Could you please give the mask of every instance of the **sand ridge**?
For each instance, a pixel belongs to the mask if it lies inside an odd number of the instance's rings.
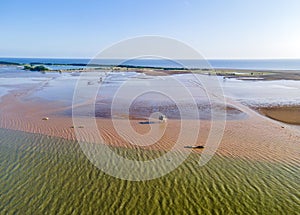
[[[227,100],[228,103],[249,115],[247,119],[227,121],[223,138],[217,151],[218,154],[231,157],[235,157],[258,160],[292,162],[299,163],[300,153],[300,132],[287,125],[272,120],[261,115],[247,107],[235,101]],[[35,89],[31,88],[14,90],[2,97],[0,104],[0,127],[10,129],[59,137],[71,140],[76,140],[72,118],[59,113],[72,107],[65,106],[57,102],[44,100],[40,101],[30,101],[26,99],[29,93]],[[161,139],[154,144],[149,146],[141,146],[142,148],[160,150],[170,150],[174,145],[178,137],[181,124],[181,120],[168,120],[165,125],[155,124],[151,125],[159,131],[164,128],[164,132]],[[100,134],[106,144],[121,147],[128,147],[135,148],[140,146],[133,145],[127,140],[121,137],[115,129],[113,124],[112,119],[97,118],[96,120]],[[196,145],[205,145],[210,129],[212,123],[208,120],[200,120],[200,127],[198,139]],[[142,119],[132,119],[130,122],[133,129],[138,133],[142,135],[148,133],[150,125],[140,123]],[[97,138],[99,134],[92,134],[89,129],[89,125],[81,125],[80,131],[88,137],[89,141],[93,138]],[[179,145],[178,150],[191,150],[183,147],[191,144],[187,142]],[[124,119],[114,119],[116,123],[123,123]],[[197,153],[201,153],[201,150],[192,150]],[[43,120],[44,117],[49,117],[49,120]]]

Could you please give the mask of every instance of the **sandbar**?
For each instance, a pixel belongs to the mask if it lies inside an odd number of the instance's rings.
[[[300,131],[286,124],[284,125],[280,122],[272,120],[237,102],[228,100],[229,103],[248,115],[248,118],[227,121],[222,140],[217,150],[217,154],[230,157],[255,160],[263,160],[271,162],[279,161],[299,164],[300,160],[300,149],[299,145],[300,135]],[[0,105],[0,127],[10,129],[59,137],[71,140],[76,140],[75,130],[71,116],[67,116],[60,114],[71,107],[55,101],[42,100],[38,101],[31,101],[25,98],[35,89],[30,87],[14,90],[1,98]],[[170,150],[176,142],[180,130],[181,120],[177,119],[170,119],[163,125],[158,123],[150,124],[146,124],[140,123],[142,119],[130,119],[131,126],[137,132],[141,134],[147,133],[152,125],[159,131],[164,128],[164,134],[155,144],[148,146],[141,146],[133,145],[127,140],[120,136],[115,129],[111,118],[102,118],[100,117],[95,119],[100,133],[104,141],[103,143],[118,147],[122,147],[135,148],[140,147],[144,149],[155,150]],[[209,147],[206,143],[211,127],[211,120],[200,120],[199,136],[193,145],[200,145],[205,147]],[[300,109],[289,108],[291,109],[285,109],[284,114],[281,110],[265,112],[278,116],[288,116],[290,112],[297,111]],[[184,147],[192,144],[188,142],[178,144],[177,150],[193,150],[193,152],[201,154],[202,149],[191,149]],[[91,134],[87,123],[82,125],[78,125],[81,132],[88,134],[88,136],[97,138],[97,134]],[[114,119],[114,122],[122,124],[125,119]],[[49,120],[43,120],[46,116]]]

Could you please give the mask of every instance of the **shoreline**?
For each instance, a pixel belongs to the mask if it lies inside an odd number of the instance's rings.
[[[93,72],[93,71],[97,72],[100,70],[114,72],[135,72],[144,74],[150,76],[163,76],[183,74],[192,74],[190,73],[205,75],[209,75],[220,76],[224,78],[233,78],[246,81],[257,80],[267,81],[274,80],[300,80],[300,74],[299,76],[300,71],[296,70],[259,70],[237,69],[186,69],[182,68],[182,69],[158,68],[140,67],[105,67],[101,68],[88,68],[80,70],[76,69],[64,70],[48,70],[44,72],[58,72],[62,73],[67,72]]]
[[[256,110],[260,113],[265,116],[270,118],[271,119],[285,123],[293,125],[300,125],[300,106],[289,106],[285,105],[287,106],[280,106],[264,107],[260,107]]]
[[[233,100],[227,99],[228,107],[232,107],[239,111],[247,116],[226,121],[225,133],[216,154],[224,156],[231,157],[244,158],[254,160],[262,160],[300,163],[300,152],[298,144],[300,137],[300,130],[290,125],[268,118],[267,114],[263,114],[254,107],[251,108]],[[41,134],[63,138],[69,140],[76,140],[72,116],[66,116],[60,113],[72,109],[70,103],[66,104],[58,101],[47,100],[47,93],[39,98],[35,98],[29,97],[43,87],[47,85],[48,81],[43,82],[20,85],[13,90],[9,90],[0,100],[0,127],[9,129]],[[142,149],[157,150],[169,150],[175,143],[181,128],[181,120],[176,118],[172,119],[170,118],[164,126],[158,123],[141,123],[141,119],[131,118],[128,116],[130,124],[134,131],[142,135],[148,133],[152,127],[159,134],[165,128],[165,133],[157,143],[149,146],[143,146]],[[88,141],[92,142],[97,140],[99,130],[106,144],[114,146],[133,148],[138,147],[121,137],[115,129],[111,118],[97,118],[96,123],[99,129],[93,133],[90,133],[88,124],[77,125],[80,132],[88,136]],[[209,119],[200,119],[200,134],[195,144],[197,146],[205,146],[204,150],[207,148],[206,143],[212,123]],[[169,74],[162,70],[143,69],[139,71],[133,69],[128,71],[147,73],[150,75],[164,74],[168,75],[183,71],[171,70],[167,71]],[[204,149],[191,149],[185,147],[193,145],[188,142],[183,143],[176,149],[181,151],[188,150],[201,154]],[[224,71],[225,78],[237,78],[249,77],[249,71],[246,71],[242,74],[238,74],[233,77],[232,70],[228,71]],[[286,114],[291,115],[291,109],[280,106],[281,110],[277,115],[284,117]],[[276,78],[288,78],[292,79],[293,75],[289,76],[286,72],[277,73]],[[262,75],[266,76],[264,80],[269,80],[275,74],[262,74],[258,70],[257,73],[250,76]],[[124,123],[125,119],[113,119],[120,124]],[[140,110],[133,109],[134,113],[138,116]],[[116,70],[116,72],[127,72],[123,67],[122,70]],[[208,71],[203,71],[203,75],[209,75]],[[79,70],[68,70],[64,72],[74,72]],[[146,142],[141,142],[141,145],[147,145]],[[120,127],[126,129],[127,124]],[[223,75],[219,73],[210,75]],[[190,123],[189,119],[183,121]],[[47,121],[42,119],[47,117]],[[264,110],[270,112],[270,110]]]
[[[142,73],[146,75],[153,76],[163,76],[181,74],[192,73],[206,75],[214,75],[223,77],[224,79],[229,78],[233,78],[246,81],[257,80],[267,81],[272,80],[300,80],[300,70],[292,70],[254,69],[245,69],[223,68],[177,68],[154,66],[145,66],[123,65],[104,65],[98,64],[86,66],[88,64],[78,64],[74,63],[68,64],[42,63],[34,62],[30,64],[25,64],[9,62],[0,62],[0,66],[6,66],[23,67],[27,65],[38,66],[38,65],[49,66],[83,66],[83,68],[61,69],[50,69],[43,71],[36,71],[38,72],[47,73],[56,72],[60,73],[85,72],[111,71],[112,72],[133,72]]]
[[[300,163],[300,151],[297,143],[300,138],[300,131],[297,131],[288,125],[283,126],[280,122],[274,121],[261,115],[248,107],[233,101],[228,102],[248,115],[249,117],[245,119],[227,121],[223,138],[217,151],[217,155],[236,158],[243,158],[253,160],[262,160],[274,162],[285,162]],[[4,96],[0,102],[0,115],[1,119],[0,124],[1,128],[16,130],[32,133],[36,133],[63,138],[69,140],[76,140],[72,118],[61,116],[59,113],[69,107],[64,106],[58,102],[42,100],[33,102],[26,100],[27,93],[32,92],[28,87],[27,91],[23,89],[15,90]],[[89,142],[97,141],[97,136],[96,132],[100,132],[102,137],[106,144],[117,147],[138,148],[153,150],[170,150],[173,146],[180,132],[181,120],[169,119],[166,124],[150,124],[140,123],[141,119],[130,119],[130,123],[135,132],[142,134],[147,134],[150,130],[151,126],[158,135],[165,131],[161,139],[153,145],[145,146],[139,146],[133,145],[128,141],[121,137],[115,129],[112,119],[98,118],[96,120],[99,130],[93,133],[89,131],[90,127],[89,124],[79,125],[77,128]],[[211,120],[199,120],[200,124],[200,134],[195,145],[209,147],[206,143],[209,133],[211,125]],[[175,149],[180,151],[191,150],[195,153],[202,153],[203,149],[190,149],[185,147],[192,145],[186,142],[181,144]],[[126,127],[123,119],[114,119],[126,133]],[[141,145],[146,144],[146,142],[141,142]],[[47,121],[42,119],[48,117]]]

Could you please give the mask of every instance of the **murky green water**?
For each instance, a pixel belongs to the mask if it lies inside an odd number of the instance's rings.
[[[114,178],[105,174],[92,165],[85,157],[77,143],[50,137],[0,129],[0,214],[159,214],[163,213],[174,214],[297,214],[300,210],[300,165],[279,164],[215,157],[204,167],[197,166],[198,155],[192,155],[186,162],[173,172],[161,178],[149,181],[137,182],[126,181]],[[135,156],[133,151],[128,150],[127,155]]]

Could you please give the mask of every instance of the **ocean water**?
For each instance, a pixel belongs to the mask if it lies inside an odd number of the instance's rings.
[[[103,173],[90,163],[86,158],[77,143],[62,139],[10,130],[0,129],[0,208],[1,214],[137,214],[156,214],[160,213],[177,214],[289,214],[296,214],[300,209],[300,195],[299,191],[300,169],[299,164],[271,163],[227,158],[216,156],[204,167],[198,166],[199,155],[193,154],[180,166],[168,175],[151,181],[135,182],[117,179]],[[125,154],[131,159],[136,156],[136,152],[128,149]],[[145,151],[142,155],[150,158],[154,155]],[[119,152],[126,150],[119,148]]]
[[[133,59],[129,60],[103,59],[96,59],[91,62],[103,65],[124,65],[141,66],[178,68],[182,67],[191,68],[213,68],[236,69],[244,69],[267,70],[300,70],[300,59],[281,59],[259,60],[216,60],[212,59],[204,60],[178,60],[154,59]],[[59,64],[88,64],[92,59],[70,59],[48,58],[0,58],[0,61],[16,63],[29,63],[52,64],[58,64],[56,65],[49,65],[49,68],[54,69],[74,69],[83,68],[83,66],[59,66]]]

